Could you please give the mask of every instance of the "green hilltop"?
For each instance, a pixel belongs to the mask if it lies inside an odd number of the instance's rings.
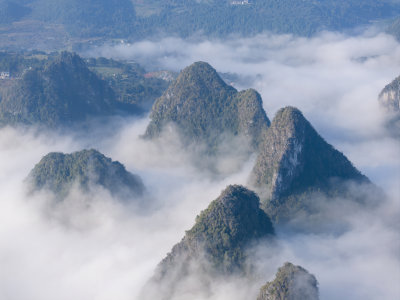
[[[253,149],[257,149],[263,132],[268,128],[269,121],[262,107],[262,101],[260,96],[256,91],[251,89],[239,92],[224,82],[210,65],[204,62],[196,62],[183,70],[178,77],[155,103],[150,116],[151,121],[146,130],[145,137],[150,138],[157,138],[168,123],[176,125],[185,143],[201,142],[207,145],[208,152],[212,153],[216,151],[221,141],[222,135],[236,136],[240,135],[248,138]]]
[[[274,280],[264,285],[261,289],[257,300],[319,300],[318,283],[314,275],[311,274],[303,268],[287,262],[279,269]]]
[[[207,274],[212,275],[228,276],[234,274],[244,274],[248,271],[247,250],[253,243],[265,239],[272,239],[275,235],[273,227],[269,218],[259,207],[259,198],[255,193],[239,185],[229,185],[216,200],[212,201],[210,205],[196,217],[195,225],[187,231],[184,237],[160,263],[152,280],[148,292],[153,289],[162,289],[162,299],[169,299],[170,295],[174,293],[186,276],[192,276],[197,274],[191,274],[193,265],[197,265],[200,276]]]
[[[98,185],[106,189],[113,195],[129,198],[141,196],[144,192],[145,188],[140,177],[136,175],[129,173],[121,163],[114,161],[95,150],[83,150],[69,154],[59,153],[50,153],[43,157],[40,161],[31,171],[28,176],[28,181],[30,189],[34,191],[45,189],[49,190],[55,194],[58,199],[62,199],[69,194],[71,188],[76,187],[85,192],[90,191],[92,186]]]
[[[134,63],[125,63],[103,58],[85,60],[76,54],[68,52],[48,55],[44,53],[24,55],[2,52],[0,56],[0,69],[10,73],[10,79],[0,81],[0,125],[12,124],[38,124],[53,127],[63,126],[85,121],[91,118],[110,116],[118,114],[126,115],[133,114],[142,114],[149,110],[155,99],[161,95],[168,85],[167,81],[157,78],[146,78],[144,69]]]

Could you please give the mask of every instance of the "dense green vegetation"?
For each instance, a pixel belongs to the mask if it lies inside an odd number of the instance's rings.
[[[260,293],[257,300],[319,300],[318,286],[318,283],[314,275],[309,274],[305,269],[299,266],[295,266],[292,264],[287,262],[280,268],[279,268],[274,281],[268,283],[261,288]]]
[[[315,193],[320,193],[331,196],[347,196],[347,191],[344,183],[350,181],[361,183],[369,183],[368,179],[357,170],[345,156],[330,145],[319,135],[298,109],[287,107],[278,111],[270,127],[266,133],[254,168],[252,172],[251,181],[256,187],[270,191],[262,201],[262,206],[271,217],[277,222],[287,222],[300,211],[309,211],[311,201],[305,201]]]
[[[183,3],[179,1],[169,1],[159,15],[154,15],[144,20],[148,24],[148,28],[169,33],[173,33],[183,36],[187,36],[197,31],[213,36],[226,36],[232,33],[237,33],[245,35],[254,34],[267,30],[279,33],[290,33],[302,35],[310,35],[322,29],[341,30],[368,23],[372,20],[393,16],[400,12],[400,5],[389,1],[376,1],[370,0],[364,1],[360,0],[346,1],[342,0],[336,1],[307,1],[301,0],[289,1],[271,0],[267,1],[255,0],[248,5],[230,5],[231,1],[209,1],[205,2],[187,1]]]
[[[212,202],[206,210],[202,211],[196,219],[196,223],[191,229],[187,231],[185,236],[181,242],[174,246],[172,250],[160,264],[158,274],[160,280],[173,274],[183,274],[186,272],[180,269],[186,269],[192,260],[197,260],[201,265],[201,259],[204,253],[206,261],[212,266],[212,272],[216,272],[222,274],[231,274],[235,272],[245,272],[246,262],[246,248],[253,242],[259,239],[274,236],[274,230],[271,222],[269,218],[259,207],[259,198],[255,193],[241,186],[233,185],[226,188],[217,199]]]
[[[114,61],[103,58],[82,60],[78,55],[67,52],[47,54],[39,52],[15,53],[0,52],[0,72],[10,72],[10,79],[0,81],[0,124],[15,124],[19,123],[32,124],[42,124],[48,126],[61,126],[83,121],[93,117],[109,116],[115,114],[140,114],[149,110],[156,98],[160,96],[170,83],[160,78],[146,78],[144,70],[138,64]]]
[[[89,116],[98,116],[111,114],[116,108],[116,104],[114,91],[102,80],[95,74],[89,70],[83,60],[78,56],[74,54],[63,52],[60,57],[41,68],[33,68],[24,72],[20,80],[16,80],[14,85],[7,89],[2,94],[2,99],[0,103],[0,118],[1,122],[6,124],[21,123],[33,124],[37,123],[52,126],[58,126],[70,122],[85,120]]]
[[[260,96],[255,90],[249,90],[238,92],[232,87],[226,84],[209,64],[202,62],[197,62],[184,69],[177,78],[157,101],[152,108],[151,121],[146,131],[145,137],[152,138],[159,136],[168,123],[175,124],[187,144],[195,142],[201,142],[206,144],[207,150],[211,153],[215,152],[219,145],[223,134],[228,134],[233,136],[240,135],[248,137],[252,146],[256,149],[261,140],[261,135],[268,127],[269,121],[262,107],[262,101]]]
[[[99,185],[110,191],[111,194],[129,198],[142,195],[144,191],[144,186],[139,176],[128,173],[123,165],[106,157],[98,151],[92,149],[75,152],[71,154],[57,153],[50,153],[43,157],[39,163],[33,168],[28,177],[28,181],[32,190],[39,190],[44,188],[54,192],[58,199],[62,199],[67,196],[73,186],[79,187],[82,191],[89,191],[92,185]]]
[[[112,37],[126,37],[134,33],[134,29],[135,13],[134,8],[130,0],[33,0],[32,3],[32,18],[52,23],[64,24],[68,32],[74,36],[85,37],[95,36]]]
[[[378,1],[372,0],[337,0],[333,1],[325,0],[314,1],[310,0],[249,0],[250,4],[242,5],[233,5],[231,0],[221,1],[173,0],[169,1],[153,0],[146,1],[136,0],[1,0],[0,5],[2,9],[2,22],[7,23],[18,20],[36,20],[43,21],[49,24],[62,24],[69,34],[74,37],[95,37],[140,39],[161,34],[174,35],[185,37],[201,32],[207,36],[220,37],[225,37],[231,34],[252,35],[265,31],[269,31],[277,33],[290,33],[298,35],[308,36],[325,29],[330,30],[344,30],[371,23],[376,20],[392,18],[400,14],[400,3],[389,0]]]
[[[133,62],[127,63],[104,58],[91,58],[87,60],[87,62],[89,68],[96,73],[109,84],[116,94],[116,100],[122,103],[131,104],[135,105],[145,111],[149,111],[155,100],[167,89],[169,82],[159,78],[145,78],[146,71],[138,64]]]
[[[44,66],[49,60],[53,59],[56,54],[48,54],[38,51],[30,52],[26,54],[6,52],[0,52],[0,72],[9,72],[12,77],[18,77],[22,76],[23,72],[29,69],[36,68],[40,68]]]

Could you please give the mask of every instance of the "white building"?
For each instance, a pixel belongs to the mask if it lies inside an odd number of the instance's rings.
[[[0,72],[0,79],[9,79],[10,77],[10,73],[8,72]]]
[[[233,1],[232,0],[231,5],[246,5],[250,4],[249,0],[242,0],[240,1]]]

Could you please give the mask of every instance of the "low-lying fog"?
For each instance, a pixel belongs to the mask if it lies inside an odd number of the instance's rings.
[[[197,171],[190,163],[191,154],[182,149],[173,134],[164,137],[160,143],[141,140],[149,119],[116,119],[105,130],[97,126],[94,133],[64,132],[6,128],[0,129],[0,268],[0,298],[13,300],[88,299],[135,299],[140,289],[152,274],[156,265],[194,223],[195,216],[211,202],[229,184],[245,184],[255,157],[224,178]],[[384,112],[380,110],[377,100],[380,90],[400,73],[400,44],[387,35],[368,32],[356,37],[327,32],[311,39],[264,34],[250,39],[208,40],[200,39],[189,41],[169,37],[158,41],[146,41],[130,45],[98,48],[92,51],[92,55],[136,60],[148,69],[167,69],[177,71],[195,61],[207,61],[220,72],[237,74],[233,83],[237,89],[253,87],[260,92],[269,118],[281,107],[288,105],[297,106],[325,139],[341,151],[366,175],[389,194],[389,200],[373,212],[363,211],[345,212],[351,225],[350,230],[340,236],[302,234],[282,237],[279,243],[280,251],[261,249],[260,264],[266,277],[261,282],[273,279],[276,269],[286,261],[301,265],[317,277],[322,299],[398,299],[400,295],[400,238],[399,233],[400,203],[400,141],[390,137],[385,128]],[[150,209],[140,211],[117,204],[106,191],[100,189],[84,197],[76,190],[70,197],[92,198],[93,204],[88,210],[67,206],[50,216],[42,213],[48,204],[48,195],[41,193],[28,197],[23,182],[29,172],[44,155],[52,151],[72,152],[84,148],[94,148],[125,165],[128,170],[141,176],[149,192]],[[234,281],[217,284],[210,299],[256,299],[259,285],[243,286]],[[237,162],[235,157],[225,157],[220,168],[228,168]],[[61,222],[64,214],[68,215],[69,223]]]

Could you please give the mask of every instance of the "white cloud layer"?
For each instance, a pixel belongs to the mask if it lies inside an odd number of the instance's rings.
[[[143,285],[151,275],[156,265],[193,224],[196,215],[229,184],[245,183],[251,168],[252,160],[237,168],[236,172],[224,178],[216,178],[204,172],[197,172],[189,163],[191,155],[181,148],[173,135],[167,136],[162,144],[155,144],[141,140],[138,136],[143,133],[148,122],[146,118],[139,120],[118,120],[107,130],[97,129],[96,134],[45,132],[7,128],[0,129],[0,259],[0,298],[9,300],[92,299],[134,299]],[[353,163],[390,195],[390,200],[374,212],[364,211],[345,212],[351,226],[348,232],[340,236],[326,235],[304,235],[289,236],[280,242],[281,250],[261,259],[259,263],[266,277],[264,281],[271,280],[277,268],[287,261],[302,265],[317,277],[320,284],[321,299],[398,299],[400,295],[399,201],[400,197],[400,143],[387,134],[384,127],[384,116],[378,106],[377,97],[382,87],[400,74],[400,45],[391,37],[381,34],[370,34],[354,37],[333,33],[325,33],[310,39],[265,34],[249,39],[187,41],[173,38],[135,43],[129,46],[104,47],[91,52],[103,56],[136,60],[148,68],[179,70],[195,61],[207,61],[220,72],[236,73],[239,77],[234,83],[238,89],[254,87],[261,93],[270,120],[279,108],[288,105],[298,106],[325,139],[347,155]],[[93,204],[88,211],[74,210],[72,227],[42,213],[48,197],[43,192],[28,200],[22,183],[31,168],[49,151],[69,152],[92,147],[126,165],[127,169],[142,176],[154,202],[153,210],[142,214],[118,204],[104,190],[89,196]],[[248,299],[245,288],[235,282],[218,284],[211,299]],[[255,296],[254,286],[248,286],[249,293]]]

